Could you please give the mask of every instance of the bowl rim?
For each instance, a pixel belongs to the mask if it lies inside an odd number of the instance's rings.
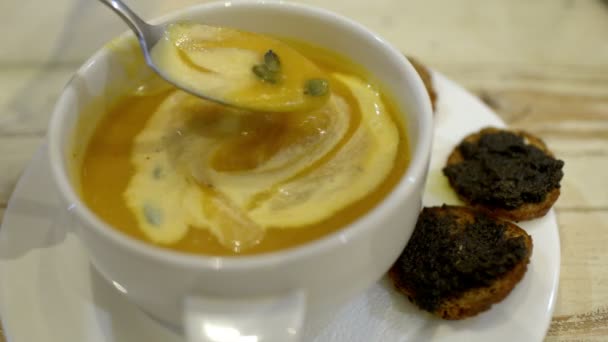
[[[389,213],[398,210],[403,201],[413,196],[416,189],[416,184],[425,180],[431,152],[432,138],[432,113],[430,101],[422,81],[413,67],[402,53],[379,36],[359,23],[328,10],[308,5],[272,0],[241,0],[237,1],[222,1],[195,5],[176,10],[151,21],[155,23],[165,23],[176,20],[187,15],[216,10],[223,7],[256,7],[263,6],[278,10],[299,12],[307,15],[326,17],[354,31],[357,35],[366,36],[376,41],[393,56],[402,59],[401,71],[405,73],[408,83],[407,90],[413,93],[413,98],[421,102],[415,107],[421,107],[418,115],[418,138],[415,149],[410,151],[411,159],[403,176],[386,197],[367,213],[343,228],[309,242],[289,248],[271,252],[240,256],[212,256],[184,253],[160,247],[135,239],[113,228],[90,210],[79,197],[70,181],[65,160],[61,134],[65,129],[63,124],[68,115],[65,109],[69,100],[67,95],[72,84],[72,79],[65,86],[53,110],[48,131],[48,143],[49,159],[54,182],[63,200],[68,203],[69,209],[84,223],[74,223],[86,226],[97,234],[130,251],[162,263],[176,264],[189,268],[224,270],[240,270],[275,266],[326,253],[373,229]],[[78,70],[75,75],[86,74],[95,62],[103,59],[112,53],[106,45],[95,52]],[[122,39],[132,35],[128,30],[115,39]]]

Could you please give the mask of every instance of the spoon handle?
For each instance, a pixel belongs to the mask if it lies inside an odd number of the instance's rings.
[[[151,47],[155,42],[154,27],[143,20],[125,4],[120,0],[98,0],[107,6],[120,16],[123,21],[127,24],[136,35],[145,50]]]

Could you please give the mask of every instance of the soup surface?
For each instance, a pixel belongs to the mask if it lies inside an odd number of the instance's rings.
[[[402,117],[388,97],[366,72],[343,57],[329,51],[298,42],[288,41],[289,45],[311,61],[327,76],[331,92],[324,106],[314,110],[276,113],[239,110],[207,101],[150,80],[119,101],[99,122],[85,152],[80,169],[81,193],[86,203],[98,216],[123,233],[158,246],[188,253],[211,255],[243,255],[275,251],[312,241],[343,227],[365,214],[382,200],[399,181],[409,163],[409,154]]]

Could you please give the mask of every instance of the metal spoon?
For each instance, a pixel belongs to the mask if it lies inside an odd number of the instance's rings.
[[[208,100],[226,105],[231,105],[216,98],[212,98],[180,83],[165,74],[162,69],[157,66],[154,61],[151,54],[151,50],[159,41],[162,38],[167,25],[152,25],[147,23],[136,14],[125,4],[120,0],[98,0],[107,6],[120,16],[123,21],[131,28],[138,40],[144,56],[147,65],[155,71],[161,78],[178,88],[197,96]]]
[[[160,76],[164,78],[161,71],[155,65],[150,54],[151,48],[159,41],[163,34],[165,29],[165,25],[150,25],[133,12],[129,7],[120,0],[98,0],[107,6],[120,16],[123,21],[129,26],[136,36],[142,49],[146,62],[149,66],[157,72]],[[173,81],[166,79],[168,82],[173,83]]]

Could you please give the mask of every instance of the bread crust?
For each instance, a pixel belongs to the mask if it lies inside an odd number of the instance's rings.
[[[516,284],[520,282],[527,270],[527,266],[530,260],[533,248],[533,242],[531,236],[524,230],[515,224],[511,222],[497,218],[493,219],[507,226],[505,233],[509,238],[523,237],[524,239],[527,253],[524,258],[511,269],[490,285],[491,286],[470,289],[460,295],[442,300],[438,306],[432,313],[437,316],[447,320],[458,320],[474,316],[489,309],[492,305],[501,301],[512,291]],[[476,216],[483,213],[470,208],[459,206],[444,206],[442,207],[426,208],[432,210],[434,214],[439,215],[449,213],[458,217],[457,221],[460,226],[474,220]],[[388,274],[397,290],[407,296],[410,301],[416,303],[416,294],[410,289],[404,286],[400,279],[399,268],[397,267],[398,260],[389,271]]]
[[[514,209],[507,209],[487,206],[482,204],[473,204],[469,199],[457,192],[458,197],[468,205],[479,210],[482,210],[490,215],[515,221],[520,221],[529,220],[543,216],[549,211],[560,195],[560,188],[555,188],[546,195],[545,200],[539,203],[526,203]],[[549,156],[554,158],[553,154],[542,140],[527,132],[521,130],[513,131],[491,127],[487,127],[476,133],[470,135],[464,138],[462,142],[476,143],[483,135],[501,132],[509,132],[523,137],[525,142],[538,148]],[[447,165],[457,164],[463,161],[463,157],[458,147],[460,144],[452,150],[447,160]],[[453,189],[457,188],[448,177],[449,182]]]
[[[410,56],[406,56],[419,75],[423,82],[430,99],[433,111],[434,113],[436,110],[436,106],[437,94],[434,88],[433,84],[432,75],[429,69],[417,60]]]

